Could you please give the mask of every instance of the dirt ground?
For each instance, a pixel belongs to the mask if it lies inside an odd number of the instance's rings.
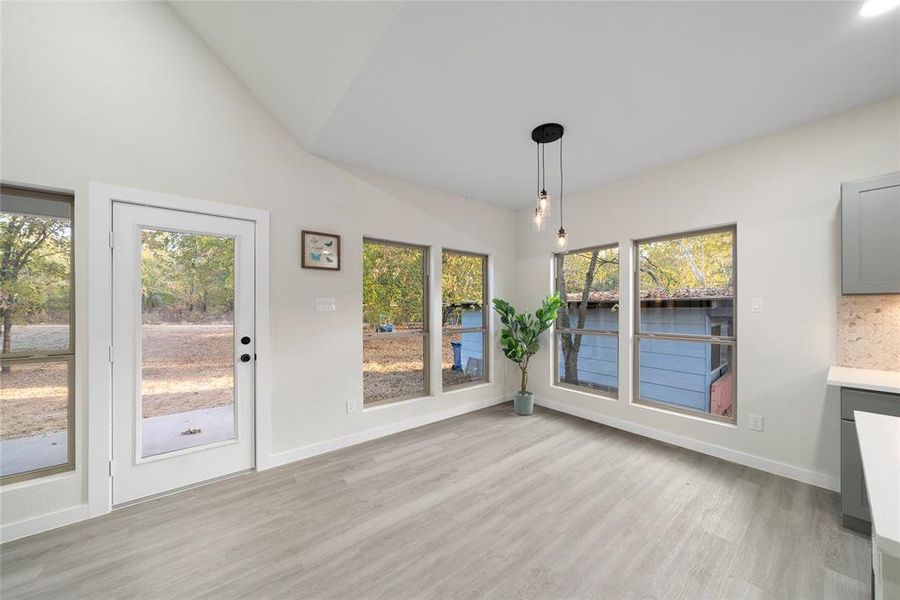
[[[232,329],[230,325],[146,325],[143,334],[144,363],[142,381],[144,417],[158,416],[205,408],[225,406],[233,402],[233,354]],[[56,362],[13,366],[11,372],[0,375],[0,439],[10,439],[65,430],[67,414],[67,371],[65,362]],[[387,340],[369,340],[364,343],[364,403],[421,393],[424,387],[422,337],[398,337]],[[14,347],[34,347],[37,343],[44,347],[65,348],[68,328],[64,325],[19,326],[13,330]],[[451,370],[453,358],[449,338],[442,340],[442,383],[446,386],[470,382],[475,379],[466,373]]]
[[[423,392],[424,387],[423,368],[423,342],[421,337],[398,337],[386,340],[368,340],[364,342],[364,404],[386,399],[407,396]],[[453,354],[448,337],[442,342],[442,383],[446,386],[475,381],[474,377],[463,372],[452,370]]]
[[[142,344],[144,363],[142,376],[143,416],[150,417],[228,405],[232,402],[233,372],[233,349],[230,325],[179,325],[144,325]],[[66,364],[61,362],[14,366],[10,373],[3,374],[0,389],[0,439],[10,439],[65,430],[67,413]],[[399,337],[388,340],[365,342],[364,369],[365,402],[418,393],[424,387],[421,338]],[[62,325],[17,326],[13,331],[14,348],[37,347],[66,348],[68,327]],[[450,385],[472,381],[472,377],[462,372],[452,371],[452,349],[445,339],[442,358],[444,385]]]
[[[233,371],[233,354],[232,329],[231,325],[146,325],[144,329],[142,342],[144,357],[142,380],[144,417],[158,416],[204,408],[224,406],[232,403]],[[66,380],[66,363],[55,362],[12,366],[11,372],[0,375],[0,439],[10,439],[65,430],[67,410]],[[65,347],[66,326],[14,326],[13,342],[21,347],[34,347],[38,343],[50,343],[61,338]]]

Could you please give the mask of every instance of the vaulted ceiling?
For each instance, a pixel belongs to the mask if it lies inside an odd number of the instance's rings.
[[[567,194],[900,93],[900,10],[871,20],[859,16],[859,2],[312,2],[176,2],[172,3],[177,12],[305,148],[322,157],[361,166],[506,207],[517,208],[533,204],[535,189],[535,150],[529,131],[542,122],[563,123]],[[547,172],[553,193],[557,185],[555,166]]]

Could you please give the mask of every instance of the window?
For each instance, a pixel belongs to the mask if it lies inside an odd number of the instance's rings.
[[[618,368],[619,252],[618,246],[606,246],[578,250],[556,255],[556,289],[566,304],[558,316],[555,330],[556,354],[555,384],[561,385],[614,396],[618,394]]]
[[[483,255],[445,250],[442,255],[442,383],[444,389],[487,380],[487,286],[487,257]]]
[[[636,241],[637,270],[635,276],[635,397],[637,402],[700,414],[734,423],[736,413],[735,330],[734,302],[736,285],[735,253],[736,243],[736,227],[718,229]]]
[[[365,239],[363,245],[363,352],[364,406],[368,406],[421,396],[429,394],[428,367],[428,249],[422,246],[393,242]]]
[[[73,196],[50,193],[2,185],[0,189],[0,312],[2,347],[0,358],[0,482],[8,483],[74,469],[74,339]]]

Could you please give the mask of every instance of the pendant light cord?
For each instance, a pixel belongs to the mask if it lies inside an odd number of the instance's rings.
[[[541,190],[545,190],[546,186],[545,160],[545,144],[540,144],[541,152],[541,163],[542,181]]]
[[[560,228],[563,229],[563,156],[562,137],[559,141],[560,146],[559,150],[560,164],[560,189],[559,198],[560,224]]]
[[[539,195],[541,187],[541,172],[540,149],[540,144],[536,144],[536,160],[537,182],[536,195]]]

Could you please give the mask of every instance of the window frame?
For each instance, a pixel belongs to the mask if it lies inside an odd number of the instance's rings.
[[[677,414],[688,415],[730,425],[736,426],[738,409],[737,385],[738,277],[737,249],[738,241],[736,223],[633,240],[632,245],[633,286],[632,354],[632,404],[650,407]],[[725,232],[732,234],[732,331],[728,336],[710,336],[691,334],[651,333],[641,331],[640,314],[641,305],[640,290],[640,248],[642,244],[686,238]],[[733,414],[731,418],[643,398],[640,394],[640,343],[641,339],[655,339],[701,343],[719,344],[732,347],[730,360],[732,379]]]
[[[561,338],[563,334],[573,334],[606,336],[616,338],[616,356],[617,380],[619,380],[618,373],[620,365],[619,352],[621,341],[619,330],[566,328],[558,327],[558,318],[554,321],[553,332],[553,385],[568,390],[572,390],[602,398],[619,399],[619,387],[615,390],[602,390],[568,383],[560,380],[560,355],[562,351]],[[605,250],[616,249],[619,257],[619,278],[618,289],[621,309],[621,245],[617,242],[591,246],[566,251],[554,254],[553,293],[559,293],[559,279],[563,270],[562,263],[566,255]],[[563,306],[567,308],[567,300],[563,298]]]
[[[483,362],[482,369],[483,377],[477,380],[453,385],[443,385],[443,366],[441,366],[441,377],[442,392],[453,391],[490,383],[490,358],[489,319],[490,315],[488,308],[490,302],[488,285],[489,281],[489,256],[485,254],[447,248],[441,248],[442,267],[444,254],[475,257],[481,259],[482,263],[482,327],[454,328],[447,328],[443,323],[443,268],[441,272],[441,351],[443,352],[444,337],[448,332],[461,334],[466,333],[482,332],[483,346]]]
[[[65,203],[69,205],[70,234],[69,263],[69,328],[68,349],[44,352],[32,351],[12,352],[0,356],[0,366],[10,366],[49,363],[65,362],[67,369],[67,463],[0,476],[0,486],[72,471],[76,469],[75,444],[75,426],[76,347],[75,264],[75,225],[74,194],[70,193],[49,191],[17,185],[0,184],[0,194],[9,193],[24,197]]]
[[[422,339],[423,349],[423,387],[420,391],[400,396],[382,399],[370,402],[365,402],[365,382],[363,382],[363,392],[361,405],[363,410],[394,403],[431,396],[431,351],[430,320],[431,316],[430,303],[430,247],[425,245],[383,239],[365,236],[363,240],[363,248],[368,243],[413,249],[422,251],[423,273],[422,277],[423,291],[423,320],[421,332],[386,333],[370,332],[363,332],[362,338],[363,344],[363,355],[365,352],[364,345],[367,340],[384,340],[395,339],[399,337],[417,337]],[[365,359],[362,366],[364,374]]]

